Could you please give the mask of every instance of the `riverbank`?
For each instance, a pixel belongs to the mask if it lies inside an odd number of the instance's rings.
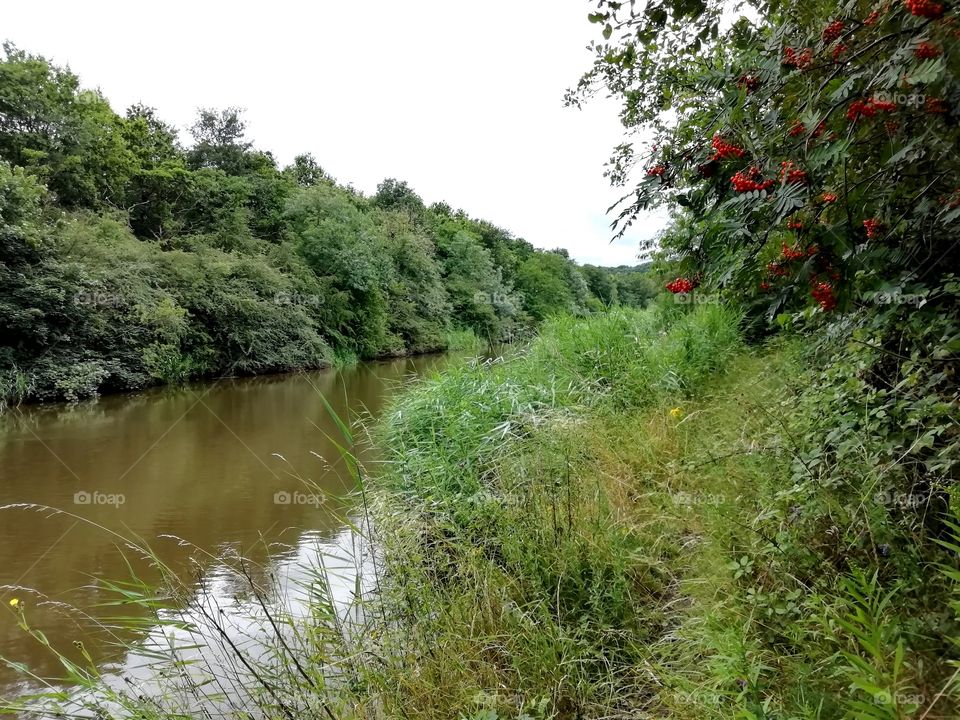
[[[955,526],[944,525],[930,500],[905,506],[886,492],[898,478],[895,464],[873,476],[863,457],[879,457],[889,438],[860,430],[844,413],[872,402],[856,399],[854,372],[822,373],[801,338],[764,347],[741,347],[735,315],[719,306],[663,306],[647,313],[616,313],[584,321],[565,319],[549,322],[526,356],[507,362],[457,369],[402,397],[385,417],[384,440],[394,459],[376,515],[383,537],[390,606],[398,610],[392,653],[377,671],[374,696],[389,717],[484,719],[545,717],[796,718],[955,718],[956,593]]]
[[[524,354],[447,369],[414,387],[388,407],[374,431],[389,459],[373,479],[362,476],[354,532],[374,539],[379,560],[369,593],[355,591],[360,626],[345,627],[320,566],[311,577],[312,613],[308,619],[279,616],[277,622],[293,639],[256,655],[253,700],[265,716],[348,718],[413,717],[479,720],[588,717],[751,718],[947,718],[956,716],[956,546],[949,521],[927,532],[918,524],[929,509],[884,494],[896,476],[888,467],[881,486],[863,465],[885,438],[862,433],[844,412],[864,407],[851,385],[854,374],[817,368],[801,338],[752,347],[742,344],[736,315],[721,305],[663,303],[648,311],[618,311],[583,319],[551,319]],[[148,717],[170,718],[165,698],[148,698]],[[142,712],[145,702],[124,694],[121,705]],[[343,425],[341,450],[350,465],[349,430]]]

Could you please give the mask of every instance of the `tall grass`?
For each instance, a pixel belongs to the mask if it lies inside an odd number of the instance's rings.
[[[958,626],[960,577],[954,556],[960,540],[949,535],[931,572],[917,572],[909,594],[889,567],[808,566],[810,530],[830,518],[795,516],[791,473],[796,464],[826,463],[796,435],[811,409],[797,403],[802,366],[793,348],[741,351],[736,315],[717,305],[661,305],[647,311],[614,311],[585,319],[554,317],[524,350],[496,360],[473,360],[420,383],[395,400],[374,431],[386,457],[370,483],[350,453],[351,430],[340,424],[342,452],[358,476],[357,511],[338,548],[319,552],[297,577],[300,603],[285,602],[277,564],[258,569],[239,555],[220,564],[248,608],[237,636],[238,617],[204,601],[169,573],[161,593],[139,582],[111,585],[121,604],[142,604],[153,611],[143,639],[126,650],[155,658],[159,680],[131,687],[88,664],[63,662],[77,690],[65,695],[57,685],[33,701],[66,713],[124,717],[384,718],[403,717],[472,720],[648,717],[837,720],[848,717],[896,720],[953,718],[959,702],[947,636]],[[30,633],[28,610],[19,609],[22,627]],[[824,525],[836,542],[843,530]]]

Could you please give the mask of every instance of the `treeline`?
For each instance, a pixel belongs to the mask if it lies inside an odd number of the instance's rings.
[[[239,110],[202,110],[190,131],[193,143],[184,148],[174,127],[162,121],[153,109],[137,104],[118,116],[99,92],[82,89],[75,73],[6,44],[0,75],[0,405],[29,400],[75,399],[197,377],[271,372],[323,366],[335,362],[442,350],[471,335],[494,342],[525,336],[541,319],[558,312],[584,314],[618,304],[642,305],[655,290],[646,275],[638,270],[578,267],[563,250],[544,252],[500,227],[439,202],[429,206],[404,182],[387,178],[371,198],[338,183],[309,155],[300,155],[286,168],[248,142]]]

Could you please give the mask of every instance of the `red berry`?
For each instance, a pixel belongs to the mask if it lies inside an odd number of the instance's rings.
[[[799,248],[798,246],[790,247],[783,243],[782,248],[782,257],[787,261],[793,261],[805,258],[807,254],[805,250]]]
[[[931,0],[904,0],[904,4],[910,13],[916,16],[934,19],[939,19],[944,13],[944,5]]]
[[[782,161],[779,178],[782,183],[789,184],[802,184],[806,182],[807,174],[805,171],[801,170],[791,161]]]
[[[718,134],[713,137],[712,142],[712,147],[716,150],[712,160],[739,158],[743,157],[746,151],[742,148],[727,142]]]
[[[760,79],[753,75],[745,74],[740,77],[737,83],[737,86],[746,90],[748,94],[756,90],[760,84]]]
[[[665,286],[670,292],[675,294],[682,293],[689,293],[694,287],[694,282],[686,278],[677,277],[674,281],[669,282]]]
[[[941,50],[937,47],[924,41],[917,46],[914,51],[915,56],[920,59],[931,59],[939,57],[941,54]]]
[[[845,26],[843,22],[839,20],[835,20],[828,25],[822,32],[822,38],[825,43],[831,43],[842,35]]]
[[[821,201],[827,204],[835,203],[838,198],[837,194],[830,192],[824,192],[821,196]]]
[[[662,178],[665,172],[665,165],[659,164],[649,169],[645,172],[647,176],[656,176]]]
[[[774,182],[772,179],[761,181],[757,180],[760,176],[760,168],[753,166],[745,171],[739,171],[731,178],[731,182],[737,192],[745,192],[757,190],[766,190],[773,186]]]
[[[835,308],[837,303],[832,286],[828,282],[822,281],[815,281],[812,286],[811,293],[812,296],[824,311],[829,311]]]
[[[784,51],[784,57],[782,61],[783,66],[792,67],[802,70],[807,68],[812,64],[813,56],[813,52],[811,48],[805,48],[799,53],[792,47],[787,46]]]
[[[865,228],[868,239],[874,239],[879,235],[882,229],[882,224],[878,219],[873,218],[862,221]]]

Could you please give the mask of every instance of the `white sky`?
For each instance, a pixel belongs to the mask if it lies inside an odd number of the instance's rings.
[[[586,0],[490,0],[466,3],[451,0],[268,2],[90,2],[33,0],[4,7],[0,38],[72,68],[85,87],[99,87],[118,112],[137,101],[156,108],[161,118],[182,128],[190,124],[198,107],[243,106],[250,139],[285,165],[298,153],[310,151],[335,178],[370,194],[385,176],[406,180],[429,203],[441,200],[506,228],[541,248],[566,247],[577,261],[609,265],[635,264],[638,242],[665,226],[665,214],[654,214],[634,226],[630,236],[612,245],[605,210],[619,194],[603,176],[603,164],[622,137],[615,102],[598,98],[581,111],[563,107],[563,93],[587,69],[592,58],[584,46],[599,33],[585,18],[592,8]]]

